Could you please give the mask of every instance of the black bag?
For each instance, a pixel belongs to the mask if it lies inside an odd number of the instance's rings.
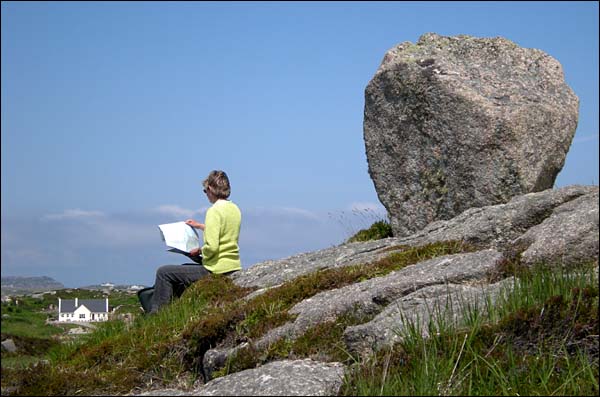
[[[151,310],[152,306],[152,302],[154,291],[154,287],[148,287],[138,291],[137,294],[138,298],[145,313],[149,313]]]

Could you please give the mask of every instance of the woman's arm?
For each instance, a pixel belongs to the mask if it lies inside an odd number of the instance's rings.
[[[198,222],[192,219],[189,219],[185,221],[186,224],[192,227],[203,230],[204,232],[205,228],[205,224],[198,223]]]

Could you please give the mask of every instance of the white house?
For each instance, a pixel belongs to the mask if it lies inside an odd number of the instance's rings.
[[[58,298],[58,322],[77,322],[104,321],[108,320],[109,306],[108,298],[102,299],[79,300],[78,298],[72,299],[64,299]]]

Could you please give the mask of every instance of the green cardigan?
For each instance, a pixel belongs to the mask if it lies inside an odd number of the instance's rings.
[[[241,265],[238,242],[241,223],[241,213],[238,207],[229,200],[218,200],[207,210],[205,220],[205,229],[203,234],[204,242],[202,249],[202,264],[210,271],[217,274],[224,273],[236,270],[241,270]]]

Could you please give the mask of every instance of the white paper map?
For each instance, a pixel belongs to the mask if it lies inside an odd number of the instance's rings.
[[[174,223],[163,224],[158,226],[161,233],[161,236],[166,245],[170,248],[169,251],[176,252],[182,251],[188,254],[192,249],[200,247],[198,234],[195,229],[184,222],[176,222]]]

